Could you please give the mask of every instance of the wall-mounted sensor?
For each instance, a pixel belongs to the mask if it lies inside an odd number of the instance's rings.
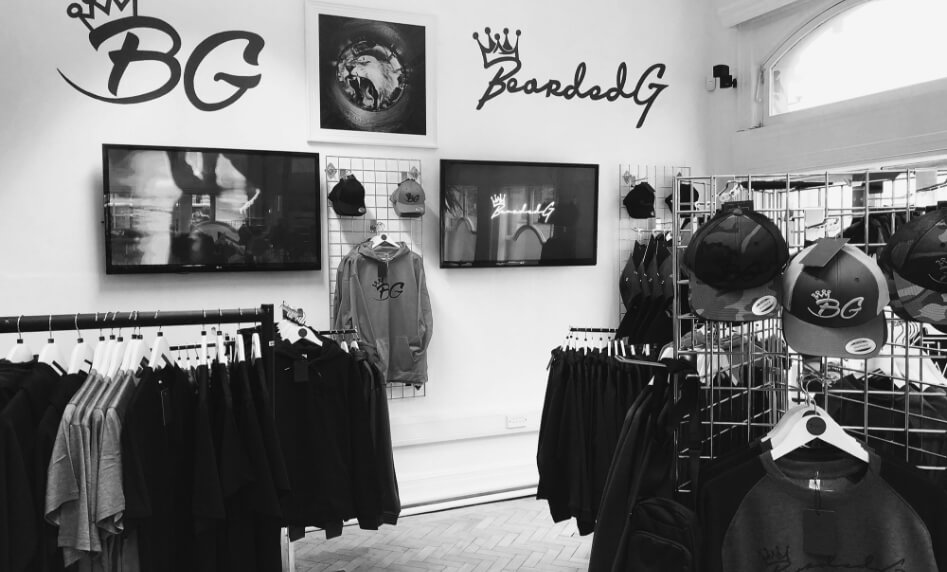
[[[719,85],[721,89],[732,88],[737,88],[737,79],[731,75],[729,66],[721,64],[713,66],[713,77],[719,80]]]

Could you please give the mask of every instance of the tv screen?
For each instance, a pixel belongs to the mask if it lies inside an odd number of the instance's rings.
[[[596,265],[598,188],[598,165],[457,160],[441,160],[441,267],[563,266],[564,265]]]
[[[106,270],[108,274],[129,273],[287,270],[318,270],[321,266],[321,243],[318,154],[188,147],[165,147],[103,144],[103,174],[105,200]]]

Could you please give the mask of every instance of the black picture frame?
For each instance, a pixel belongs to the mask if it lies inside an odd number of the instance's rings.
[[[599,164],[451,159],[442,159],[440,163],[440,268],[453,268],[576,266],[593,266],[597,264],[597,253]]]
[[[322,243],[319,153],[189,146],[171,146],[103,143],[102,149],[105,256],[107,274],[131,274],[322,270]]]

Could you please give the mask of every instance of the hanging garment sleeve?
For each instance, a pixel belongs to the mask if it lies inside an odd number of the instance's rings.
[[[680,397],[675,407],[674,426],[678,426],[685,415],[689,416],[686,439],[689,452],[689,475],[691,482],[692,498],[696,498],[696,494],[699,484],[698,478],[699,474],[700,455],[702,446],[702,433],[700,423],[700,380],[696,371],[691,363],[682,359],[676,360],[667,358],[660,361],[667,366],[668,374],[676,377],[680,391]]]

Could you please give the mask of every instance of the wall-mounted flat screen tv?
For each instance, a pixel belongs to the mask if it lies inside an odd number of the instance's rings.
[[[441,211],[440,262],[442,268],[473,267],[596,265],[597,246],[598,165],[460,160],[441,160]]]
[[[321,266],[321,243],[319,179],[319,156],[315,153],[280,152],[189,147],[166,147],[105,144],[103,148],[103,168],[106,246],[106,270],[108,274],[130,273],[295,270],[318,270]]]

